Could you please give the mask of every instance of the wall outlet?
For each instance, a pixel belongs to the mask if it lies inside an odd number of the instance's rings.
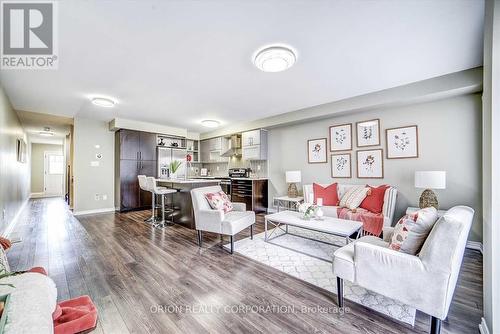
[[[260,171],[261,169],[261,165],[257,165],[257,170]]]
[[[99,201],[100,199],[100,198],[99,194],[95,194],[95,198],[94,196],[95,201]]]
[[[107,195],[103,194],[105,195],[102,195],[102,200],[105,200],[103,201],[107,200]]]
[[[2,220],[5,220],[6,214],[6,209],[3,209],[2,212]]]
[[[218,171],[220,170],[220,166],[217,165],[216,168],[217,172]]]

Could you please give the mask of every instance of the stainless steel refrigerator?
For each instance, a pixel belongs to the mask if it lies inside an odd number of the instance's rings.
[[[184,148],[177,148],[157,147],[158,178],[168,178],[171,172],[170,169],[170,163],[175,160],[181,161],[181,165],[176,173],[177,178],[185,178],[186,174],[186,160],[187,150]]]

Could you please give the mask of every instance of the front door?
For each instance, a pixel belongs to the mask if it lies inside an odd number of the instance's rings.
[[[64,167],[65,165],[64,160],[64,156],[59,152],[45,152],[44,157],[44,194],[51,196],[63,196],[63,189]]]

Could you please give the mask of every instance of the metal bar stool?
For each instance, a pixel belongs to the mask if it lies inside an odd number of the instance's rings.
[[[157,195],[161,196],[161,207],[162,219],[158,222],[155,218],[152,226],[162,228],[166,226],[165,213],[165,195],[172,194],[177,192],[177,190],[165,187],[158,186],[156,181],[154,177],[148,177],[146,178],[148,186],[151,190],[153,194],[153,199]],[[172,219],[173,217],[173,209],[172,211]],[[173,222],[173,218],[172,220],[171,222]],[[153,202],[154,204],[154,199]]]

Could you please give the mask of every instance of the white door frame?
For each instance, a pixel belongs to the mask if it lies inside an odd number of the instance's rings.
[[[59,197],[64,195],[64,186],[65,164],[65,157],[64,152],[60,151],[44,151],[44,165],[43,169],[44,177],[44,196],[48,196]],[[63,172],[61,178],[61,186],[60,193],[56,194],[57,193],[47,193],[46,188],[47,190],[47,186],[48,164],[47,155],[59,155],[63,157]]]

